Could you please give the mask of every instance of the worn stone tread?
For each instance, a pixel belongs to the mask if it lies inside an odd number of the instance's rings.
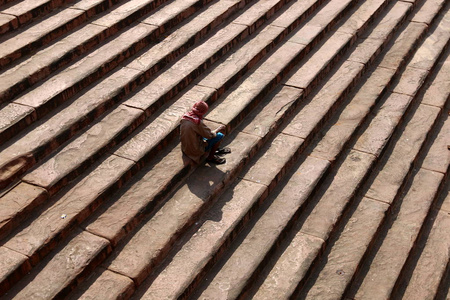
[[[443,109],[450,95],[450,60],[446,59],[439,64],[439,69],[438,73],[431,83],[432,84],[428,84],[421,103],[431,105],[442,108]]]
[[[360,286],[353,293],[351,289],[349,294],[354,294],[356,298],[363,298],[369,296],[374,299],[385,299],[389,297],[400,272],[416,239],[422,224],[431,206],[443,178],[443,174],[421,169],[415,176],[411,187],[402,201],[398,215],[383,240],[382,243],[370,265],[369,269]]]
[[[448,250],[450,247],[450,241],[449,237],[446,233],[450,227],[450,214],[442,211],[440,211],[434,219],[433,226],[427,240],[416,266],[403,295],[404,299],[411,299],[415,297],[419,299],[431,299],[437,294],[440,281],[445,273],[445,267],[449,260],[449,255]]]
[[[206,287],[201,294],[199,298],[216,299],[236,298],[243,292],[257,266],[263,261],[269,250],[274,246],[279,235],[288,224],[291,219],[295,214],[304,204],[317,183],[329,167],[329,162],[312,157],[308,157],[290,178],[280,194],[276,196],[270,206],[258,220],[237,248],[226,261],[215,276],[208,282]]]
[[[50,299],[56,297],[64,297],[72,288],[83,275],[83,272],[87,272],[96,265],[98,260],[105,257],[111,250],[108,241],[104,239],[86,232],[75,231],[75,237],[66,245],[65,245],[53,256],[40,263],[39,267],[35,269],[13,288],[6,297],[6,299],[23,299],[27,298],[42,299]]]
[[[427,155],[422,164],[422,167],[429,170],[440,172],[446,174],[447,170],[450,163],[450,156],[448,152],[448,147],[450,139],[450,119],[448,118],[448,114],[443,113],[444,119],[442,125],[438,134],[436,138],[428,152]]]
[[[5,292],[9,290],[20,278],[17,274],[17,270],[22,270],[19,272],[25,273],[31,271],[31,266],[26,256],[5,247],[1,246],[0,249],[0,256],[3,258],[0,262],[0,296],[3,296]]]

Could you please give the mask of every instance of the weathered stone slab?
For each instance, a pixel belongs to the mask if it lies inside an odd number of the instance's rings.
[[[34,17],[38,15],[42,12],[53,8],[58,6],[62,4],[62,1],[48,0],[34,0],[32,1],[22,1],[2,11],[3,13],[16,16],[21,24],[26,23]]]
[[[310,15],[323,1],[317,0],[306,0],[304,1],[297,1],[291,4],[289,8],[280,16],[277,17],[271,24],[271,25],[284,28],[288,28],[289,27]]]
[[[450,37],[450,14],[448,11],[446,15],[442,20],[434,31],[430,32],[426,39],[417,51],[416,51],[409,64],[410,67],[418,68],[426,70],[431,70],[435,64],[438,58],[447,44]]]
[[[392,203],[413,163],[419,150],[424,142],[429,130],[434,123],[439,113],[439,109],[434,107],[426,106],[421,105],[407,125],[401,137],[397,142],[392,152],[383,168],[374,180],[365,196],[383,201],[388,203]]]
[[[64,297],[72,288],[83,275],[83,271],[88,271],[107,255],[110,250],[109,242],[102,238],[98,237],[86,232],[79,232],[65,247],[56,253],[54,257],[50,257],[37,269],[35,269],[20,282],[14,288],[9,294],[19,299],[52,299],[56,297]]]
[[[293,239],[288,247],[283,253],[256,293],[252,298],[253,299],[267,300],[280,299],[288,299],[295,290],[298,284],[305,276],[308,270],[324,244],[324,241],[316,237],[299,232]]]
[[[304,163],[299,167],[297,172],[290,178],[288,183],[274,201],[257,222],[242,242],[218,272],[201,295],[200,298],[213,299],[218,299],[235,298],[240,294],[258,265],[263,262],[264,258],[269,250],[274,246],[279,235],[288,223],[292,217],[303,205],[319,180],[323,175],[329,166],[329,162],[311,157],[308,157]]]
[[[330,79],[328,79],[324,86],[313,98],[310,102],[305,105],[301,111],[297,114],[283,131],[285,133],[291,135],[300,137],[304,139],[309,138],[313,131],[319,129],[321,125],[326,119],[333,106],[340,101],[342,96],[345,96],[349,87],[351,87],[365,66],[359,63],[346,61]]]
[[[338,16],[344,12],[348,7],[350,7],[353,2],[352,0],[345,0],[341,1],[333,1],[329,2],[307,23],[314,26],[322,27],[323,28],[327,26],[332,26],[338,20]]]
[[[218,90],[219,95],[224,93],[238,78],[243,73],[249,69],[266,54],[268,50],[272,48],[276,41],[286,29],[275,26],[267,26],[264,30],[259,33],[232,54],[223,62],[208,73],[199,83],[199,85],[214,88]]]
[[[50,46],[44,48],[26,60],[15,66],[4,71],[0,76],[0,101],[10,99],[22,92],[24,89],[48,76],[53,69],[65,63],[73,57],[77,55],[76,51],[85,51],[97,44],[104,38],[104,34],[105,28],[101,26],[90,24],[87,25],[78,30]]]
[[[394,70],[382,68],[377,68],[360,88],[353,97],[350,103],[347,104],[341,114],[333,118],[332,122],[326,130],[325,136],[319,141],[313,152],[313,156],[319,157],[334,161],[340,152],[369,113],[373,107],[380,99],[381,94],[387,89],[395,72]]]
[[[304,299],[312,300],[318,299],[329,300],[341,298],[346,288],[350,282],[359,265],[361,259],[369,246],[372,239],[383,219],[388,208],[388,204],[366,198],[363,198],[356,209],[351,216],[327,257],[322,260],[326,262],[323,268],[320,272],[313,286],[304,297]]]
[[[412,8],[412,5],[404,2],[397,2],[393,6],[379,23],[375,25],[373,30],[370,31],[363,36],[364,39],[350,55],[349,60],[366,64],[372,60],[377,55],[381,52],[383,48],[390,39],[393,34],[402,23]],[[353,18],[349,19],[353,21]],[[357,23],[358,19],[356,19]]]
[[[189,226],[196,221],[196,217],[212,197],[222,190],[227,183],[232,180],[247,159],[257,142],[257,138],[240,132],[228,146],[232,149],[240,149],[227,155],[227,164],[215,166],[204,165],[196,169],[194,176],[190,176],[184,185],[180,187],[177,191],[151,219],[136,233],[120,252],[115,255],[105,263],[105,267],[115,272],[128,276],[138,283],[142,283],[154,266],[169,249],[179,235]]]
[[[362,3],[352,15],[349,19],[347,19],[340,27],[339,25],[338,31],[348,33],[354,35],[359,35],[360,32],[363,32],[372,19],[376,17],[383,9],[387,5],[388,1],[384,0],[369,0]],[[382,29],[378,27],[377,31]],[[379,22],[383,24],[383,21]]]
[[[422,23],[418,23],[410,22],[408,26],[400,35],[395,41],[394,44],[388,51],[383,58],[379,65],[380,66],[387,68],[397,69],[400,65],[404,63],[412,52],[416,50],[417,45],[415,45],[420,38],[426,33],[427,29],[427,25]]]
[[[124,192],[118,196],[114,197],[113,203],[104,211],[97,212],[91,217],[91,221],[85,226],[88,232],[107,238],[114,247],[125,235],[137,226],[143,217],[144,214],[149,212],[162,200],[163,196],[170,192],[176,182],[183,176],[187,169],[183,164],[180,146],[177,146],[168,154],[163,157],[159,156],[155,157],[156,165],[145,168],[138,174],[136,175],[137,179],[124,187]]]
[[[336,32],[326,41],[316,53],[288,78],[285,82],[286,85],[304,89],[308,92],[310,91],[317,81],[323,77],[323,73],[327,72],[331,65],[333,60],[337,58],[342,51],[347,47],[352,37],[352,35],[345,33]]]
[[[48,197],[47,193],[44,189],[22,182],[0,198],[0,239],[4,238],[26,218],[27,218],[29,213],[31,213],[33,209],[43,203]]]
[[[289,164],[296,155],[304,141],[304,140],[297,137],[280,134],[272,141],[267,149],[262,150],[264,153],[255,164],[250,167],[241,178],[266,185],[271,190],[277,185],[278,181],[284,174],[287,170]]]
[[[5,246],[16,251],[31,257],[33,265],[37,263],[40,257],[44,256],[55,247],[59,240],[67,236],[72,226],[79,223],[86,218],[111,194],[111,190],[117,189],[123,182],[124,175],[131,169],[134,164],[130,161],[119,157],[111,157],[94,169],[90,174],[75,185],[64,191],[54,204],[44,211],[38,216],[28,225],[24,227],[16,234],[5,243]]]
[[[444,200],[441,207],[441,210],[445,212],[450,213],[450,194],[448,194],[446,198]],[[448,189],[447,190],[448,192]]]
[[[387,299],[391,295],[392,290],[418,234],[424,220],[436,195],[439,186],[443,178],[443,174],[421,169],[416,175],[408,192],[403,199],[398,215],[388,232],[370,265],[369,270],[355,294],[355,299],[360,299],[366,297],[373,299]]]
[[[10,103],[0,109],[0,141],[4,142],[8,140],[15,135],[21,130],[34,121],[37,117],[35,110],[31,107],[13,103]]]
[[[450,155],[448,147],[450,144],[450,120],[448,116],[440,129],[439,133],[428,152],[422,164],[422,168],[439,172],[443,173],[447,172],[450,161]]]
[[[379,156],[382,151],[389,140],[395,128],[402,118],[404,113],[412,100],[411,96],[396,93],[392,93],[386,100],[370,123],[369,127],[366,130],[358,139],[354,147],[354,149]]]
[[[318,237],[327,241],[331,232],[340,218],[345,208],[349,205],[351,200],[356,194],[365,177],[369,174],[375,159],[376,158],[372,155],[352,150],[346,157],[342,164],[336,172],[329,176],[321,189],[323,193],[318,202],[305,221],[301,229],[301,231],[307,234]]]
[[[63,71],[50,78],[34,89],[16,100],[14,102],[30,106],[36,108],[39,117],[43,115],[74,94],[81,88],[88,84],[102,73],[109,71],[109,70],[136,50],[145,38],[154,31],[156,27],[144,24],[140,24],[129,29],[110,42],[101,47],[76,63],[67,68]]]
[[[69,296],[68,299],[75,300],[89,300],[102,299],[106,300],[129,299],[133,294],[135,289],[133,281],[129,278],[107,270],[101,269],[93,272],[90,277],[99,277],[93,282],[91,282],[91,278],[87,278],[76,291]],[[85,284],[89,284],[84,290]]]
[[[450,238],[448,234],[448,230],[450,227],[450,214],[443,212],[439,212],[437,215],[423,251],[421,254],[404,294],[404,299],[432,299],[437,293],[440,281],[445,273],[445,268],[449,260]]]
[[[450,95],[450,60],[447,59],[439,65],[436,77],[433,80],[431,84],[426,90],[421,103],[439,107],[443,108],[446,102]]]
[[[240,15],[235,19],[233,21],[234,23],[248,26],[252,28],[252,31],[265,21],[265,19],[269,19],[273,14],[283,6],[285,1],[275,0],[268,0],[266,1],[259,1],[255,3],[250,7],[244,13]]]
[[[59,13],[46,19],[43,21],[39,22],[38,26],[34,26],[20,33],[11,36],[11,38],[1,43],[0,50],[0,65],[3,66],[18,58],[22,57],[26,53],[30,51],[34,46],[32,45],[52,39],[52,37],[59,35],[58,31],[63,31],[62,28],[70,22],[80,22],[80,19],[85,18],[84,11],[73,9],[65,9]],[[31,3],[31,1],[26,1],[27,3]]]
[[[85,0],[78,2],[72,5],[68,7],[72,8],[79,9],[86,11],[88,17],[91,17],[98,13],[99,13],[108,9],[114,3],[112,3],[107,0]]]
[[[154,106],[159,107],[166,101],[177,94],[183,88],[202,72],[205,67],[213,62],[217,57],[222,55],[228,50],[230,44],[239,41],[245,37],[248,28],[242,25],[231,24],[218,32],[204,43],[179,60],[168,70],[157,77],[148,85],[131,98],[124,102],[127,105],[145,110],[150,114],[155,110]]]
[[[172,105],[168,108],[147,126],[121,146],[114,154],[131,159],[136,162],[140,161],[151,153],[154,153],[158,147],[164,146],[164,140],[172,135],[177,133],[176,129],[177,129],[182,115],[192,107],[192,105],[198,101],[208,101],[215,91],[214,89],[200,86],[194,86]]]
[[[444,0],[429,0],[425,2],[424,3],[420,10],[416,13],[412,19],[413,22],[420,22],[428,24],[428,25],[431,24],[434,19],[438,14],[444,6],[446,1]]]
[[[27,273],[31,268],[31,266],[28,260],[28,257],[19,253],[2,246],[0,249],[0,297],[7,291],[21,278],[20,273],[23,274]]]
[[[261,109],[257,108],[245,118],[251,121],[248,124],[244,123],[242,131],[256,136],[264,137],[271,131],[279,125],[298,103],[302,100],[303,90],[301,89],[284,86],[278,89],[277,89],[259,105],[264,107]]]
[[[239,222],[242,222],[249,213],[251,209],[257,208],[257,203],[263,200],[267,195],[267,187],[246,180],[242,180],[227,191],[198,223],[203,224],[177,254],[172,258],[170,264],[158,276],[153,282],[148,290],[142,295],[142,299],[174,299],[179,297],[184,292],[191,283],[195,283],[195,278],[216,255],[220,248],[233,234],[239,230]]]
[[[248,77],[240,83],[238,87],[231,92],[225,99],[212,109],[212,111],[208,114],[207,119],[233,127],[242,120],[245,114],[252,109],[256,101],[265,96],[265,93],[275,82],[280,73],[286,68],[306,46],[288,42],[284,44],[273,54],[256,70]]]
[[[0,34],[3,34],[13,29],[19,28],[18,27],[19,25],[18,20],[16,17],[11,15],[0,13]]]
[[[408,95],[414,97],[423,84],[429,72],[425,70],[418,69],[409,67],[409,65],[401,75],[399,79],[399,83],[394,88],[393,92]]]
[[[185,0],[181,1],[179,0],[177,1],[173,1],[162,7],[160,7],[149,16],[142,21],[144,23],[160,27],[160,32],[162,33],[169,29],[166,23],[170,20],[169,23],[177,23],[189,16],[202,6],[203,2],[198,0]]]
[[[70,143],[49,159],[28,174],[24,176],[23,180],[30,183],[47,188],[52,195],[55,192],[62,186],[68,182],[72,177],[79,173],[89,165],[95,158],[104,153],[107,148],[123,138],[123,136],[132,131],[140,123],[139,119],[143,118],[142,111],[132,108],[124,106],[120,106],[111,112],[103,119]]]

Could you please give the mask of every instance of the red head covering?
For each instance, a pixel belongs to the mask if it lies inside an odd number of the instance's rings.
[[[203,101],[198,101],[200,102],[195,103],[192,108],[191,111],[188,112],[183,115],[182,119],[188,120],[198,125],[208,110],[209,108],[207,103]]]

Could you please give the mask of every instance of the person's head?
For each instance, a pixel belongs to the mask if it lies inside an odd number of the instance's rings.
[[[207,103],[203,101],[198,101],[200,102],[197,102],[193,105],[192,110],[196,115],[201,116],[205,115],[207,112],[209,108]]]

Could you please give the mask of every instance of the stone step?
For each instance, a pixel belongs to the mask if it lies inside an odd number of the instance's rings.
[[[36,120],[40,119],[64,102],[69,100],[84,88],[94,83],[107,73],[118,67],[121,62],[132,56],[145,47],[152,44],[159,31],[160,27],[148,24],[144,21],[134,26],[130,26],[127,30],[78,61],[57,73],[30,91],[22,95],[1,109],[2,114],[8,116],[2,130],[2,138],[5,140],[16,134]],[[230,12],[237,9],[239,1],[226,2],[216,5],[219,15],[211,14],[210,18],[203,21],[206,30],[202,31],[197,29],[189,33],[199,39],[208,32],[213,22],[220,23],[222,17],[226,17]],[[171,62],[175,57],[188,49],[192,44],[192,40],[187,37],[177,44],[173,52],[169,52],[163,61],[164,65]],[[131,78],[128,86],[124,87],[125,91],[160,69],[161,64],[157,64],[147,68],[146,73],[136,78]],[[167,23],[172,20],[172,16],[166,15],[165,11],[161,11]],[[179,34],[183,27],[173,34]],[[163,22],[162,26],[168,25]]]
[[[18,23],[16,27],[20,26],[19,29],[5,34],[0,37],[1,44],[0,51],[0,67],[3,69],[15,61],[37,51],[40,47],[53,41],[81,25],[97,14],[101,10],[109,8],[116,1],[94,0],[84,0],[72,5],[70,1],[55,1],[41,0],[37,1],[23,1],[3,11],[13,15],[24,14],[16,17]],[[25,22],[32,20],[33,14],[26,10],[34,11],[33,6],[39,14],[40,8],[45,8],[48,6],[62,6],[50,12],[43,17],[30,24],[21,27],[21,19],[23,15]],[[4,24],[8,27],[14,27],[15,20],[10,24]],[[42,11],[44,13],[48,12],[48,8]],[[0,102],[5,101],[2,98]]]
[[[62,245],[56,254],[39,263],[23,280],[5,295],[4,299],[23,299],[27,298],[42,299],[47,299],[62,298],[71,291],[79,279],[86,276],[111,250],[111,248],[108,241],[104,239],[81,230],[74,230],[73,237],[66,245]]]
[[[111,19],[110,12],[103,12],[104,17],[99,17],[92,22],[69,34],[60,40],[45,47],[29,58],[3,71],[0,76],[1,80],[0,87],[0,102],[5,102],[12,99],[26,89],[49,76],[58,69],[68,64],[77,58],[84,55],[96,46],[132,23],[130,16],[134,15],[127,11],[128,15],[118,14],[117,10],[123,9],[122,6],[114,10],[120,18]],[[158,27],[154,33],[152,39],[155,40],[165,32],[202,7],[201,3],[206,3],[207,1],[192,0],[188,1],[176,1],[161,8],[154,12],[151,17],[146,19],[146,23]],[[138,16],[151,12],[150,7],[138,7],[134,7],[134,14]],[[93,8],[87,7],[83,7],[80,2],[75,7],[87,10]],[[41,61],[37,65],[35,61]],[[152,5],[155,6],[154,0]],[[152,9],[156,10],[156,6]]]
[[[58,1],[52,0],[37,0],[32,1],[28,0],[29,1],[23,1],[0,8],[0,17],[2,21],[0,21],[0,34],[3,34],[18,28],[26,24],[31,22],[38,17],[42,16],[59,7],[69,5],[73,0]],[[8,2],[12,2],[11,0],[9,1],[2,0],[0,3],[2,5]]]
[[[372,165],[375,156],[359,152],[355,152],[360,154],[353,157],[350,154],[341,166],[342,170],[338,172],[335,176],[333,174],[334,181],[327,190],[318,194],[323,194],[322,198],[299,229],[299,233],[291,240],[291,245],[297,245],[299,241],[303,240],[305,235],[309,235],[322,238],[326,242],[336,222],[347,204],[347,201],[354,196],[356,189],[367,176]],[[298,249],[293,246],[287,248],[273,268],[271,273],[267,275],[264,282],[253,297],[257,299],[279,299],[289,297],[298,287],[299,282],[303,280],[309,271],[310,261],[307,263],[303,260],[298,258],[303,258],[303,254],[298,254]],[[347,167],[347,163],[352,163],[352,158],[359,163],[351,167]],[[333,155],[323,155],[321,156],[336,158],[336,152],[332,151]],[[342,82],[345,77],[337,73],[336,77]],[[326,147],[319,143],[323,154]],[[349,185],[349,188],[341,188],[345,184]],[[325,84],[323,90],[329,90]],[[320,102],[322,104],[325,102],[322,98]],[[359,120],[355,118],[357,125]],[[295,131],[289,131],[292,135]],[[331,79],[326,82],[333,82]],[[288,281],[284,278],[291,278]],[[343,144],[338,141],[337,144]],[[314,149],[312,154],[316,153]],[[356,172],[359,167],[360,171]],[[340,93],[332,93],[338,95]],[[328,202],[324,199],[329,199]]]
[[[322,298],[327,299],[333,299],[342,295],[346,289],[355,272],[359,267],[359,262],[367,248],[373,244],[372,238],[383,219],[385,211],[390,210],[389,202],[375,200],[371,198],[364,198],[357,208],[350,210],[355,215],[345,218],[348,220],[345,228],[340,231],[340,235],[331,250],[326,257],[327,263],[320,271],[318,275],[312,279],[314,284],[310,289],[303,292],[300,296],[310,299]],[[415,156],[423,143],[432,125],[439,109],[424,105],[422,109],[418,109],[415,115],[408,124],[403,134],[391,154],[391,157],[408,157],[411,161]],[[356,215],[362,213],[366,213],[365,210],[373,212],[373,218],[370,222],[376,223],[367,223],[368,219]],[[427,114],[427,110],[431,113],[426,122],[420,120],[423,113]],[[421,131],[416,133],[417,129],[417,122],[421,124]],[[352,257],[349,257],[349,253],[352,253]],[[397,159],[397,169],[399,160]],[[367,207],[374,207],[370,209]]]
[[[179,118],[193,103],[199,99],[207,100],[214,94],[214,90],[202,87],[196,87],[188,92],[161,115],[151,122],[152,123],[119,149],[116,153],[121,156],[130,158],[136,161],[141,161],[147,157],[152,157],[159,147],[172,137],[176,132]],[[42,131],[38,130],[30,137],[34,137],[33,142],[26,138],[19,142],[15,142],[4,154],[7,159],[10,152],[13,156],[20,154],[19,149],[26,150],[26,145],[42,147],[38,142],[42,140]],[[248,44],[257,49],[264,48],[266,42],[270,44],[275,34],[279,33],[279,30],[270,30],[261,32],[262,39],[257,38]],[[74,111],[83,111],[78,105],[65,110],[70,114]],[[64,118],[64,114],[59,113],[60,118],[56,118],[54,124],[60,124],[57,122]],[[41,126],[44,128],[52,128],[48,123]],[[43,179],[40,175],[37,175],[38,180]],[[108,139],[103,138],[104,142],[108,143]],[[239,54],[234,57],[240,59]],[[244,54],[247,53],[244,46]],[[11,217],[9,222],[14,221]],[[43,176],[48,179],[51,177]],[[234,62],[233,58],[230,63]],[[51,139],[49,142],[54,143]],[[245,68],[245,64],[241,67]],[[103,85],[98,88],[103,88]],[[128,121],[133,123],[133,120]],[[98,142],[96,146],[98,149]]]
[[[26,168],[30,167],[58,146],[76,134],[78,128],[81,129],[103,114],[106,110],[129,94],[144,77],[142,71],[126,67],[114,73],[88,91],[79,96],[74,102],[62,107],[62,111],[57,111],[55,116],[43,121],[18,140],[14,140],[7,144],[0,158],[3,166],[13,163],[25,154],[32,154],[34,160]],[[163,42],[154,50],[147,53],[159,53],[160,58],[146,63],[147,73],[153,73],[176,57],[177,51],[184,51],[190,44],[189,39],[199,38],[208,32],[208,28],[222,16],[233,6],[236,10],[237,1],[225,2],[212,8],[212,15],[205,19],[201,14],[190,23],[175,32],[173,37],[169,35],[167,44]],[[27,169],[22,169],[17,173],[11,173],[9,182]],[[19,106],[27,109],[26,114],[35,115],[35,110],[26,106]],[[12,114],[16,119],[27,118],[23,115]],[[237,25],[230,25],[235,29],[243,29]],[[78,73],[80,69],[72,68],[73,72]],[[14,110],[17,106],[13,103],[10,108]],[[4,110],[6,115],[10,114],[5,106]],[[161,52],[162,45],[166,46],[165,51]],[[226,35],[223,39],[225,44],[228,40]],[[212,47],[208,52],[216,53]],[[144,91],[134,97],[138,97],[146,92]],[[6,118],[7,124],[4,126],[8,126],[8,118]],[[77,77],[83,81],[82,76]],[[181,38],[175,38],[179,34]],[[189,36],[183,33],[190,33]],[[208,10],[204,13],[208,15]],[[59,128],[55,132],[54,128]]]
[[[37,255],[45,255],[45,251],[49,251],[52,247],[54,247],[53,241],[55,241],[55,237],[57,237],[60,235],[64,235],[65,230],[69,230],[69,227],[61,227],[61,229],[53,229],[51,232],[43,233],[43,239],[40,239],[40,241],[35,241],[37,242],[35,246],[30,245],[29,252],[30,250],[29,254],[30,256]],[[117,115],[119,116],[123,116],[118,118],[121,122],[125,121],[126,123],[126,119],[123,119],[124,113],[127,115],[127,111],[139,115],[139,111],[135,111],[130,107],[129,107],[122,106],[117,109]],[[84,206],[87,208],[83,208],[82,209],[86,210],[90,210],[92,209],[88,207],[94,207],[97,205],[95,201],[98,201],[98,199],[94,197],[92,199],[92,197],[85,200],[89,203],[94,203],[92,204],[88,204],[91,206]],[[116,117],[107,115],[109,116],[105,117],[113,120],[108,123],[110,124],[105,127],[112,128],[111,126],[116,126],[116,128],[120,128],[120,124],[118,127],[114,120],[117,120]],[[55,185],[52,181],[51,177],[47,177],[48,180],[46,184],[52,194],[58,189],[56,187],[56,189],[52,191],[52,189],[48,187]],[[78,219],[79,220],[84,217],[84,213],[78,214],[80,215],[75,214],[71,219],[74,220]],[[56,208],[59,206],[55,204],[56,209],[51,209],[47,210],[47,212],[42,214],[42,215],[46,215],[47,213],[54,214],[55,211],[60,211]],[[34,228],[37,230],[43,226],[39,224],[39,220],[36,220]],[[27,243],[23,243],[23,242],[28,239],[24,237],[28,234],[24,233],[22,237],[23,237],[22,242],[18,243],[21,244],[26,247]],[[112,140],[111,139],[110,137],[104,136],[103,135],[103,139],[105,143],[107,143]],[[34,180],[38,180],[39,181],[45,177],[38,176],[34,176],[33,179],[28,179],[34,181]],[[84,138],[80,138],[79,140],[79,144],[81,145],[87,142]],[[68,159],[70,160],[62,159],[58,159],[54,161],[64,161],[68,162],[72,160]],[[33,226],[23,229],[27,232],[29,232],[29,230],[32,230]],[[76,142],[73,149],[78,149],[77,142]],[[71,155],[70,151],[66,151],[67,155]],[[96,146],[100,146],[98,144],[94,143],[92,143]],[[27,251],[29,250],[24,250],[24,248],[20,249],[23,251]],[[119,175],[115,174],[118,176],[123,173],[119,172]],[[123,113],[119,113],[121,112],[119,111],[126,111]],[[9,241],[9,242],[14,243],[16,243],[10,240]],[[93,133],[97,130],[93,129]],[[109,134],[113,134],[115,133],[109,132]],[[98,176],[94,176],[94,178],[98,178]],[[41,247],[43,252],[40,252]],[[50,163],[49,165],[55,165],[51,163]],[[127,169],[126,167],[125,171],[128,172]],[[177,116],[177,121],[179,117],[180,116]],[[42,219],[45,221],[47,218]],[[110,183],[114,185],[114,182]],[[176,169],[174,170],[180,170],[178,169],[174,168]],[[77,208],[79,210],[82,208]],[[49,237],[49,234],[51,236],[53,237]],[[186,109],[186,107],[183,108]],[[89,135],[86,136],[89,137]],[[86,143],[89,144],[89,142]],[[63,182],[60,183],[63,184]],[[93,195],[95,195],[94,192]],[[125,176],[127,175],[122,175]]]

